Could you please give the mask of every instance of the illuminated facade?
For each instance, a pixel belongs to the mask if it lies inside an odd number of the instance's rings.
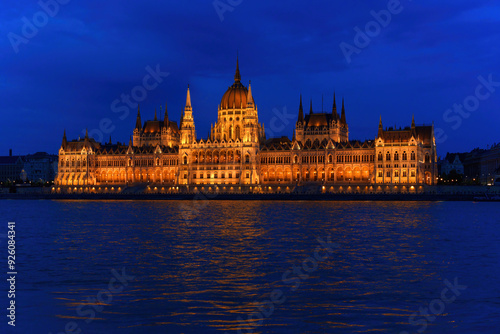
[[[319,186],[325,191],[393,191],[393,187],[400,191],[408,191],[416,186],[435,184],[437,175],[437,160],[433,125],[416,126],[413,119],[411,126],[403,129],[383,128],[381,118],[377,137],[373,140],[363,141],[349,140],[349,132],[343,99],[340,114],[334,97],[332,112],[313,112],[312,103],[308,114],[304,114],[301,97],[294,134],[291,140],[286,137],[266,139],[264,127],[258,120],[258,109],[253,97],[251,86],[246,87],[242,84],[238,64],[234,82],[225,93],[218,108],[217,122],[211,126],[208,138],[198,139],[195,126],[196,111],[192,108],[190,91],[188,87],[185,107],[179,124],[169,119],[166,106],[162,120],[157,118],[156,110],[153,120],[142,123],[139,109],[133,135],[128,144],[101,144],[88,137],[68,142],[65,133],[59,153],[59,171],[56,182],[60,189],[83,191],[120,191],[145,188],[168,192],[180,189],[192,191],[200,190],[291,191],[297,187]]]

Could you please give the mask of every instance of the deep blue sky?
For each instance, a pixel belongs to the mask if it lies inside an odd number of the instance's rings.
[[[268,128],[276,111],[297,114],[300,92],[306,101],[313,98],[315,111],[321,111],[323,94],[325,110],[331,110],[333,90],[346,99],[346,111],[351,139],[371,139],[376,136],[379,117],[383,117],[384,126],[409,126],[413,113],[417,123],[435,123],[448,138],[438,145],[438,154],[443,155],[448,151],[466,151],[500,141],[499,128],[500,84],[465,118],[455,113],[448,113],[449,123],[444,120],[446,110],[474,95],[481,76],[500,83],[500,5],[498,1],[402,0],[400,13],[392,15],[391,22],[347,63],[339,45],[343,42],[354,45],[355,27],[365,30],[365,25],[374,19],[369,12],[387,9],[388,1],[267,1],[243,0],[220,18],[212,1],[185,1],[161,3],[154,1],[71,1],[59,7],[58,13],[44,24],[37,1],[22,1],[3,3],[0,13],[0,108],[1,114],[0,155],[6,155],[11,147],[17,155],[39,151],[58,152],[64,128],[69,139],[77,139],[85,128],[98,130],[101,119],[109,118],[115,128],[111,134],[113,141],[127,141],[135,125],[136,109],[123,119],[110,108],[113,101],[142,83],[147,66],[171,73],[140,103],[143,120],[153,118],[154,110],[167,102],[170,118],[178,121],[185,101],[186,86],[190,83],[194,113],[198,137],[206,137],[210,124],[216,121],[218,104],[223,94],[233,81],[237,50],[239,50],[242,81],[252,80],[252,90],[259,109],[260,120]],[[23,16],[33,23],[33,15],[41,22],[37,34],[20,42],[15,53],[12,34],[23,37]],[[282,130],[275,126],[274,135],[292,135],[295,117]],[[490,92],[482,88],[482,97]],[[463,119],[459,127],[457,117]]]

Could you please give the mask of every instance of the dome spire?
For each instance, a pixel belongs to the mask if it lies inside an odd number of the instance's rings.
[[[241,81],[241,77],[239,67],[239,53],[237,53],[237,60],[236,69],[235,78],[235,82],[239,82]]]

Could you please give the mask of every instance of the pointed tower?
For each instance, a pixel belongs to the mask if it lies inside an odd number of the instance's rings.
[[[334,91],[333,107],[332,110],[332,114],[334,119],[337,120],[338,116],[337,112],[336,99],[336,95]]]
[[[63,149],[65,149],[67,145],[68,142],[67,141],[66,133],[64,129],[63,139],[62,140],[62,145],[61,145]]]
[[[157,121],[157,111],[155,107],[154,121]]]
[[[86,131],[84,139],[84,147],[88,147],[89,143],[88,130],[87,128]]]
[[[416,132],[416,127],[415,123],[414,114],[412,116],[411,131],[411,135],[415,138],[417,137]]]
[[[344,98],[342,98],[342,102],[341,119],[341,123],[346,126],[347,126],[345,111],[344,100]]]
[[[164,120],[164,126],[167,130],[169,126],[169,120],[168,116],[167,103],[165,103],[165,107]]]
[[[138,106],[138,110],[136,122],[136,125],[135,129],[140,130],[142,130],[142,125],[140,111],[140,106]]]
[[[251,81],[249,81],[249,84],[247,98],[247,108],[253,108],[254,106],[254,102],[251,87]]]
[[[138,106],[138,111],[137,115],[136,124],[135,128],[133,132],[133,146],[137,147],[141,147],[142,145],[141,140],[142,124],[140,112],[140,106]]]
[[[185,110],[189,110],[192,111],[191,99],[190,92],[190,88],[188,84],[187,92],[186,103]]]
[[[195,127],[192,108],[190,90],[189,86],[188,84],[186,103],[181,121],[181,144],[186,144],[191,143],[196,140]]]
[[[332,110],[332,114],[336,114],[337,112],[336,97],[336,93],[334,92],[333,106]]]
[[[310,112],[308,113],[313,114],[313,103],[311,98],[310,103]]]
[[[299,111],[297,123],[302,123],[304,122],[303,107],[302,99],[302,95],[300,95],[300,100]]]
[[[235,82],[237,83],[241,81],[241,77],[239,67],[239,55],[237,55],[237,62],[235,76]]]
[[[304,132],[305,124],[303,108],[302,95],[301,93],[300,98],[299,111],[295,129],[294,134],[294,140],[302,142],[304,139]]]
[[[383,135],[383,130],[382,117],[380,114],[380,117],[378,129],[378,138],[381,138]]]

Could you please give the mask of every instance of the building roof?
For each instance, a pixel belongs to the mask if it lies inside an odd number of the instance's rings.
[[[463,163],[466,158],[468,154],[469,153],[450,153],[448,152],[444,160],[452,164],[457,156],[461,163]]]
[[[407,142],[414,135],[411,127],[408,127],[396,129],[389,127],[382,131],[382,139],[387,143]],[[415,126],[415,137],[421,141],[425,145],[431,145],[433,142],[433,125],[421,125],[419,126]]]
[[[145,122],[143,128],[143,134],[156,134],[161,133],[161,132],[164,127],[164,120],[151,120]],[[179,133],[179,129],[177,123],[177,122],[169,120],[169,124],[168,128],[175,133]]]
[[[309,114],[305,115],[305,121],[306,127],[328,127],[332,120],[334,120],[334,115],[330,113],[312,113],[314,114]]]
[[[84,147],[88,149],[91,148],[95,150],[99,149],[101,145],[101,144],[97,142],[92,138],[88,138],[87,136],[87,138],[76,140],[74,140],[67,142],[65,146],[63,147],[64,151],[74,151],[78,152],[82,150]]]
[[[22,163],[22,157],[20,156],[0,156],[0,164],[3,165],[10,165],[18,163],[18,160],[21,160]]]

